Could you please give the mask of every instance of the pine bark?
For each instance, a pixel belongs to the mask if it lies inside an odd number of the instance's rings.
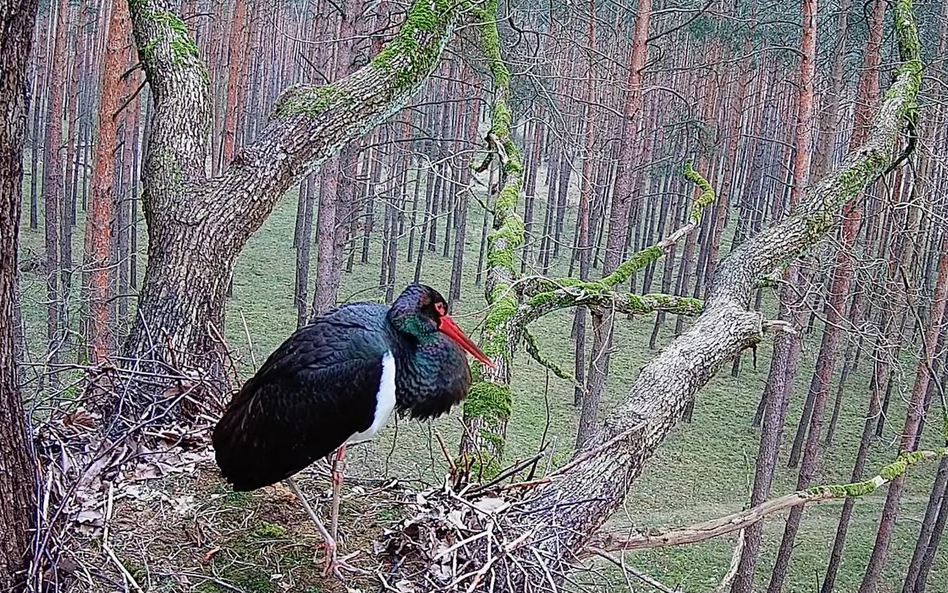
[[[792,387],[801,348],[799,336],[780,334],[775,342],[773,357],[764,395],[765,406],[763,427],[751,500],[752,505],[758,504],[769,496],[789,394]],[[795,156],[792,167],[793,177],[790,199],[791,211],[799,204],[809,183],[812,129],[812,111],[816,50],[816,0],[805,0],[803,4],[801,54],[796,122]],[[751,591],[761,535],[759,525],[745,531],[745,547],[732,589],[733,593]],[[780,592],[793,540],[793,523],[788,522],[769,587],[770,593]],[[791,283],[798,282],[798,265],[792,263],[784,278]],[[786,312],[789,292],[785,286],[781,293],[781,311]],[[794,328],[800,328],[799,314],[792,310]],[[808,481],[810,476],[801,473],[798,482]]]
[[[221,155],[223,165],[229,164],[233,158],[237,141],[237,123],[241,104],[238,100],[238,91],[245,74],[245,65],[248,54],[246,45],[247,41],[247,0],[235,0],[233,17],[230,23],[230,31],[227,85],[223,126],[223,145]]]
[[[118,124],[115,116],[121,104],[121,84],[119,76],[125,63],[126,49],[131,24],[125,2],[114,2],[109,18],[104,61],[100,79],[99,126],[93,159],[89,206],[85,231],[86,254],[84,258],[88,272],[89,317],[86,324],[86,342],[89,348],[89,361],[94,364],[105,360],[114,350],[110,306],[114,289],[110,272],[112,227],[115,216],[114,202],[115,154],[118,144]]]
[[[0,78],[0,253],[4,254],[0,259],[0,471],[0,590],[15,590],[23,583],[23,571],[27,566],[29,545],[31,541],[35,506],[35,473],[26,432],[26,417],[16,375],[17,345],[16,315],[18,262],[17,257],[23,177],[24,141],[26,135],[28,103],[27,72],[37,7],[36,0],[3,0],[0,4],[0,22],[4,28],[0,39]]]
[[[931,376],[929,371],[935,352],[935,348],[942,325],[948,294],[948,240],[943,239],[934,292],[929,313],[929,321],[925,331],[913,388],[905,421],[901,433],[899,448],[901,453],[916,450],[916,438],[924,409],[924,399]],[[888,552],[899,511],[899,505],[904,485],[904,476],[900,475],[891,481],[888,489],[873,549],[862,581],[859,589],[859,593],[872,593],[878,586],[880,577],[888,557]]]
[[[638,131],[642,116],[642,78],[648,52],[647,41],[651,11],[651,0],[640,0],[637,9],[630,53],[619,155],[607,235],[606,249],[602,271],[604,276],[611,274],[621,262],[625,251],[626,239],[630,225],[630,212],[633,201],[632,186]],[[586,392],[582,397],[582,406],[577,437],[577,448],[581,448],[594,436],[598,413],[608,373],[614,314],[607,311],[605,315],[594,315],[592,319],[594,334],[590,355]],[[588,274],[590,255],[588,220],[589,197],[586,198],[585,226],[580,226],[581,279],[584,271]],[[589,69],[587,104],[592,105],[594,82],[592,76],[592,62]],[[588,113],[587,151],[591,152],[593,139],[592,132],[592,114]],[[591,182],[592,167],[583,162],[583,183]],[[589,45],[594,48],[593,14],[590,20]],[[577,338],[577,355],[584,343]],[[585,321],[585,312],[579,307],[578,312]],[[587,191],[592,192],[591,183]],[[583,216],[581,203],[581,221]]]

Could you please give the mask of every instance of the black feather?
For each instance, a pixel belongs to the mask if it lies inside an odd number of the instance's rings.
[[[214,431],[213,440],[217,462],[225,478],[232,483],[235,490],[251,490],[278,482],[301,470],[314,461],[331,453],[356,433],[367,429],[372,424],[382,371],[382,356],[390,349],[384,329],[385,306],[360,304],[340,308],[299,329],[278,348],[235,396]]]

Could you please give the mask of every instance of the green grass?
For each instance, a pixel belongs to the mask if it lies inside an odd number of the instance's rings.
[[[680,526],[739,510],[748,500],[759,436],[749,426],[768,371],[771,346],[769,339],[758,349],[756,369],[746,355],[739,378],[732,378],[726,371],[700,392],[692,424],[678,426],[635,484],[625,506],[612,521],[616,527],[633,523],[640,528]],[[252,357],[261,362],[296,326],[292,298],[295,258],[292,240],[296,208],[295,190],[284,198],[241,255],[235,271],[233,298],[228,302],[226,338],[240,356],[243,373],[250,373]],[[509,462],[535,453],[545,428],[549,401],[549,434],[556,464],[569,458],[579,414],[572,404],[573,385],[552,376],[522,353],[513,366],[513,412],[508,429]],[[394,421],[375,443],[351,449],[349,466],[352,473],[437,479],[446,466],[432,433],[438,430],[449,444],[459,440],[459,411],[429,424]],[[672,586],[688,591],[711,590],[727,570],[735,538],[726,537],[691,546],[627,555],[626,561]],[[841,503],[832,501],[806,509],[784,592],[813,592],[824,571]],[[848,482],[868,394],[868,365],[864,360],[847,390],[835,444],[823,453],[814,483]],[[897,590],[912,550],[934,472],[934,464],[910,470],[890,557],[885,570],[883,591]],[[647,348],[652,316],[619,323],[604,405],[605,411],[626,394],[639,369],[655,354]],[[885,490],[857,502],[837,588],[840,592],[856,590],[872,545]],[[470,203],[462,302],[454,304],[454,314],[465,329],[475,331],[484,314],[483,288],[474,286],[481,215],[480,206]],[[797,472],[786,467],[786,457],[812,370],[821,327],[808,337],[790,408],[773,494],[793,491]],[[42,274],[30,273],[23,277],[24,311],[32,357],[41,359],[45,341],[45,282]],[[546,354],[565,368],[571,368],[570,313],[563,311],[540,320],[531,328]],[[368,265],[356,265],[352,274],[344,274],[339,298],[375,299],[384,293],[377,288],[381,222],[380,212]],[[895,395],[885,437],[873,444],[868,468],[873,472],[896,455],[896,431],[901,427],[905,404]],[[783,516],[767,519],[758,572],[758,588],[765,587],[782,532]],[[441,257],[444,223],[441,219],[437,252],[426,254],[423,281],[447,292],[451,261]],[[948,558],[943,548],[927,586],[930,593],[948,593]],[[21,245],[28,252],[42,254],[42,229],[29,230],[25,211]],[[398,287],[410,281],[415,263],[406,263],[407,236],[399,247]],[[269,579],[248,569],[241,584],[249,590],[268,590]],[[900,379],[901,396],[910,389],[915,366],[907,359],[907,374]],[[927,423],[925,445],[938,445],[937,421]],[[568,268],[563,254],[551,274],[564,275]],[[80,255],[82,245],[80,216],[73,252]],[[674,325],[673,317],[663,330],[662,343],[669,342]],[[142,224],[140,247],[143,254],[146,238]],[[247,343],[243,319],[253,345]],[[542,204],[535,217],[542,223]]]

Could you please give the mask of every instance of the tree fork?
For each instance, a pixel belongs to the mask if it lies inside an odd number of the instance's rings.
[[[215,178],[207,179],[205,169],[211,118],[209,75],[186,26],[173,11],[171,0],[129,0],[133,30],[140,57],[155,100],[152,133],[143,164],[143,209],[149,232],[149,257],[137,314],[122,353],[126,365],[160,366],[182,364],[208,368],[210,377],[223,389],[219,361],[223,347],[212,336],[222,330],[226,293],[234,262],[251,235],[261,226],[282,194],[307,172],[399,110],[424,82],[435,65],[462,12],[460,7],[447,0],[415,0],[398,34],[369,64],[341,80],[325,86],[296,85],[285,89],[277,101],[268,123],[254,142],[235,153],[233,161]]]

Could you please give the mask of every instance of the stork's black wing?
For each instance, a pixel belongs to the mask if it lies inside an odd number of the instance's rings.
[[[279,347],[234,397],[213,433],[213,442],[218,465],[235,490],[251,490],[278,482],[301,470],[314,461],[331,453],[357,432],[365,431],[372,424],[382,371],[382,357],[388,349],[377,308],[370,306],[341,308],[298,330]],[[384,308],[379,308],[384,321]]]

